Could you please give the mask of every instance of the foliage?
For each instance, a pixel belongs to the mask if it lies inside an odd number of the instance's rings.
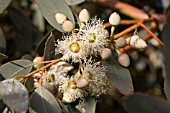
[[[160,113],[165,113],[170,112],[169,105],[170,92],[169,91],[169,63],[168,61],[169,55],[167,51],[169,47],[168,40],[165,41],[165,60],[167,60],[164,67],[163,58],[161,51],[163,43],[160,38],[157,37],[156,33],[160,35],[159,25],[165,22],[161,19],[166,15],[160,15],[156,13],[150,13],[150,9],[138,9],[130,0],[126,3],[123,1],[112,1],[106,0],[102,1],[88,0],[42,0],[25,1],[0,0],[0,21],[1,25],[0,30],[0,112],[5,113],[56,113],[99,113],[104,112],[110,102],[108,113],[127,113]],[[167,39],[169,28],[169,20],[164,29],[163,36]],[[163,90],[163,79],[164,81],[164,89],[167,100],[161,90]],[[45,27],[44,31],[40,31],[39,27]],[[167,77],[163,74],[166,67]],[[145,1],[143,4],[149,6]],[[156,10],[152,5],[151,9]],[[36,25],[41,19],[41,23]],[[92,5],[96,8],[91,9]],[[101,10],[96,12],[94,9]],[[168,14],[167,21],[170,16]],[[151,16],[148,16],[149,12]]]

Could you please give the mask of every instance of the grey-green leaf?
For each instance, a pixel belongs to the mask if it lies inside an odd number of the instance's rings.
[[[87,97],[84,102],[81,103],[82,108],[81,111],[84,112],[85,110],[85,113],[95,113],[96,107],[96,103],[95,99],[91,97]]]
[[[170,99],[170,81],[167,76],[166,78],[165,76],[164,83],[164,91],[166,96],[169,101]]]
[[[0,14],[3,13],[4,10],[8,7],[12,0],[0,0]]]
[[[60,106],[54,96],[47,90],[44,87],[40,86],[39,86],[32,95],[31,101],[30,103],[30,107],[29,109],[30,113],[61,113],[61,109]]]
[[[9,57],[5,55],[6,54],[0,53],[0,59],[7,59]]]
[[[27,89],[26,90],[25,86],[15,79],[11,78],[12,79],[7,79],[1,82],[0,83],[0,96],[5,104],[11,109],[17,112],[26,112],[28,108],[29,101],[29,97]]]
[[[86,0],[65,0],[65,2],[69,5],[76,5],[84,2]]]
[[[4,34],[0,26],[0,53],[5,53],[6,52],[6,39]],[[1,3],[0,3],[0,7],[1,7]],[[0,1],[1,2],[1,1]]]
[[[31,77],[26,78],[24,82],[25,87],[26,87],[29,92],[33,91],[34,87],[34,79],[31,75]]]
[[[33,62],[32,61],[21,59],[23,60],[17,60],[11,61],[0,66],[0,75],[1,73],[3,77],[6,78],[10,78],[10,77],[18,75],[18,76],[23,75],[24,75],[28,74],[31,70],[33,65],[32,66]]]
[[[109,80],[111,81],[114,88],[119,92],[125,95],[128,95],[133,93],[134,91],[131,77],[130,73],[128,69],[123,67],[119,65],[113,64],[112,63],[107,61],[104,61],[102,62],[104,66],[105,66],[107,71],[107,75],[109,76]]]
[[[54,59],[55,53],[55,43],[54,45],[55,38],[53,34],[51,33],[47,40],[45,44],[44,55],[44,60],[46,61]]]
[[[159,97],[155,97],[147,96],[143,94],[135,94],[126,98],[123,104],[124,108],[129,112],[127,113],[170,113],[170,102],[166,100]]]
[[[62,32],[63,32],[63,30],[61,26],[61,25],[58,24],[55,18],[55,14],[57,13],[61,13],[63,14],[75,25],[74,17],[73,16],[72,12],[68,6],[65,2],[64,0],[35,0],[35,1],[39,8],[42,14],[49,23],[52,26],[56,29]]]
[[[2,113],[5,108],[5,105],[1,99],[0,101],[0,112]]]

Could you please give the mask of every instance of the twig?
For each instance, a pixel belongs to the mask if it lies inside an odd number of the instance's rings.
[[[56,63],[61,61],[61,57],[60,59],[52,60],[51,63],[48,64],[30,73],[24,76],[22,77],[24,78],[19,79],[19,82],[22,82],[24,79],[25,78],[29,77],[36,73],[40,71],[42,71],[47,68]]]
[[[141,27],[142,27],[154,38],[162,45],[164,45],[164,44],[158,37],[154,35],[152,31],[151,31],[142,23],[141,22]]]

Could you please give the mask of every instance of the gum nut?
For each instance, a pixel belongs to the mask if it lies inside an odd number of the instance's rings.
[[[81,79],[77,80],[76,84],[78,88],[83,88],[89,85],[89,81],[85,78],[79,78]]]
[[[74,26],[72,22],[67,20],[62,24],[62,27],[65,32],[71,32],[74,28]]]
[[[118,57],[118,61],[122,66],[127,67],[130,65],[130,60],[128,55],[124,53],[122,55],[121,53]]]
[[[134,42],[134,47],[138,49],[143,49],[147,47],[147,46],[146,42],[142,39],[137,39],[135,43]]]
[[[109,18],[109,23],[112,25],[116,26],[120,24],[121,19],[118,13],[116,12],[115,12],[111,14]]]
[[[136,39],[139,39],[139,36],[137,35],[133,35],[130,39],[130,46],[134,47],[134,46]]]
[[[79,20],[82,22],[87,22],[90,18],[89,12],[85,9],[81,10],[81,12],[79,14]]]
[[[110,58],[112,54],[111,50],[108,48],[104,48],[101,53],[102,60],[103,58],[105,60]]]
[[[63,14],[59,13],[58,12],[55,16],[56,21],[60,24],[64,23],[66,20],[66,16]]]
[[[43,62],[44,61],[44,57],[43,57],[37,56],[39,57],[34,58],[33,62],[35,63],[34,66],[34,68],[38,69],[39,68],[43,66],[43,64],[38,64],[38,62]]]
[[[127,42],[125,38],[121,37],[119,38],[118,38],[116,42],[116,46],[120,48],[125,47],[127,44]]]

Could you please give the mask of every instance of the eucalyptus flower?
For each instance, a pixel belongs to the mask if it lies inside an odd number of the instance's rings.
[[[96,62],[95,62],[90,59],[86,61],[83,65],[83,74],[82,72],[83,77],[86,77],[90,82],[89,86],[88,87],[90,94],[90,95],[94,96],[98,96],[102,94],[106,94],[107,92],[111,91],[112,87],[111,83],[110,83],[108,78],[106,74],[106,68],[105,70],[104,66],[100,65]]]
[[[103,23],[104,22],[99,19],[96,18],[92,19],[84,25],[84,27],[79,30],[79,33],[83,36],[79,38],[83,41],[86,48],[86,50],[87,48],[89,52],[90,50],[90,55],[98,55],[102,49],[106,47],[105,46],[107,43],[106,38],[107,40],[108,34],[106,32],[106,28],[105,30],[104,26],[102,26]]]
[[[71,35],[69,36],[63,36],[63,40],[59,41],[58,39],[58,45],[57,45],[59,49],[59,52],[63,54],[63,60],[67,60],[67,61],[71,59],[72,59],[73,62],[77,62],[82,61],[80,60],[87,56],[87,53],[85,48],[83,42],[79,40],[79,35]]]

